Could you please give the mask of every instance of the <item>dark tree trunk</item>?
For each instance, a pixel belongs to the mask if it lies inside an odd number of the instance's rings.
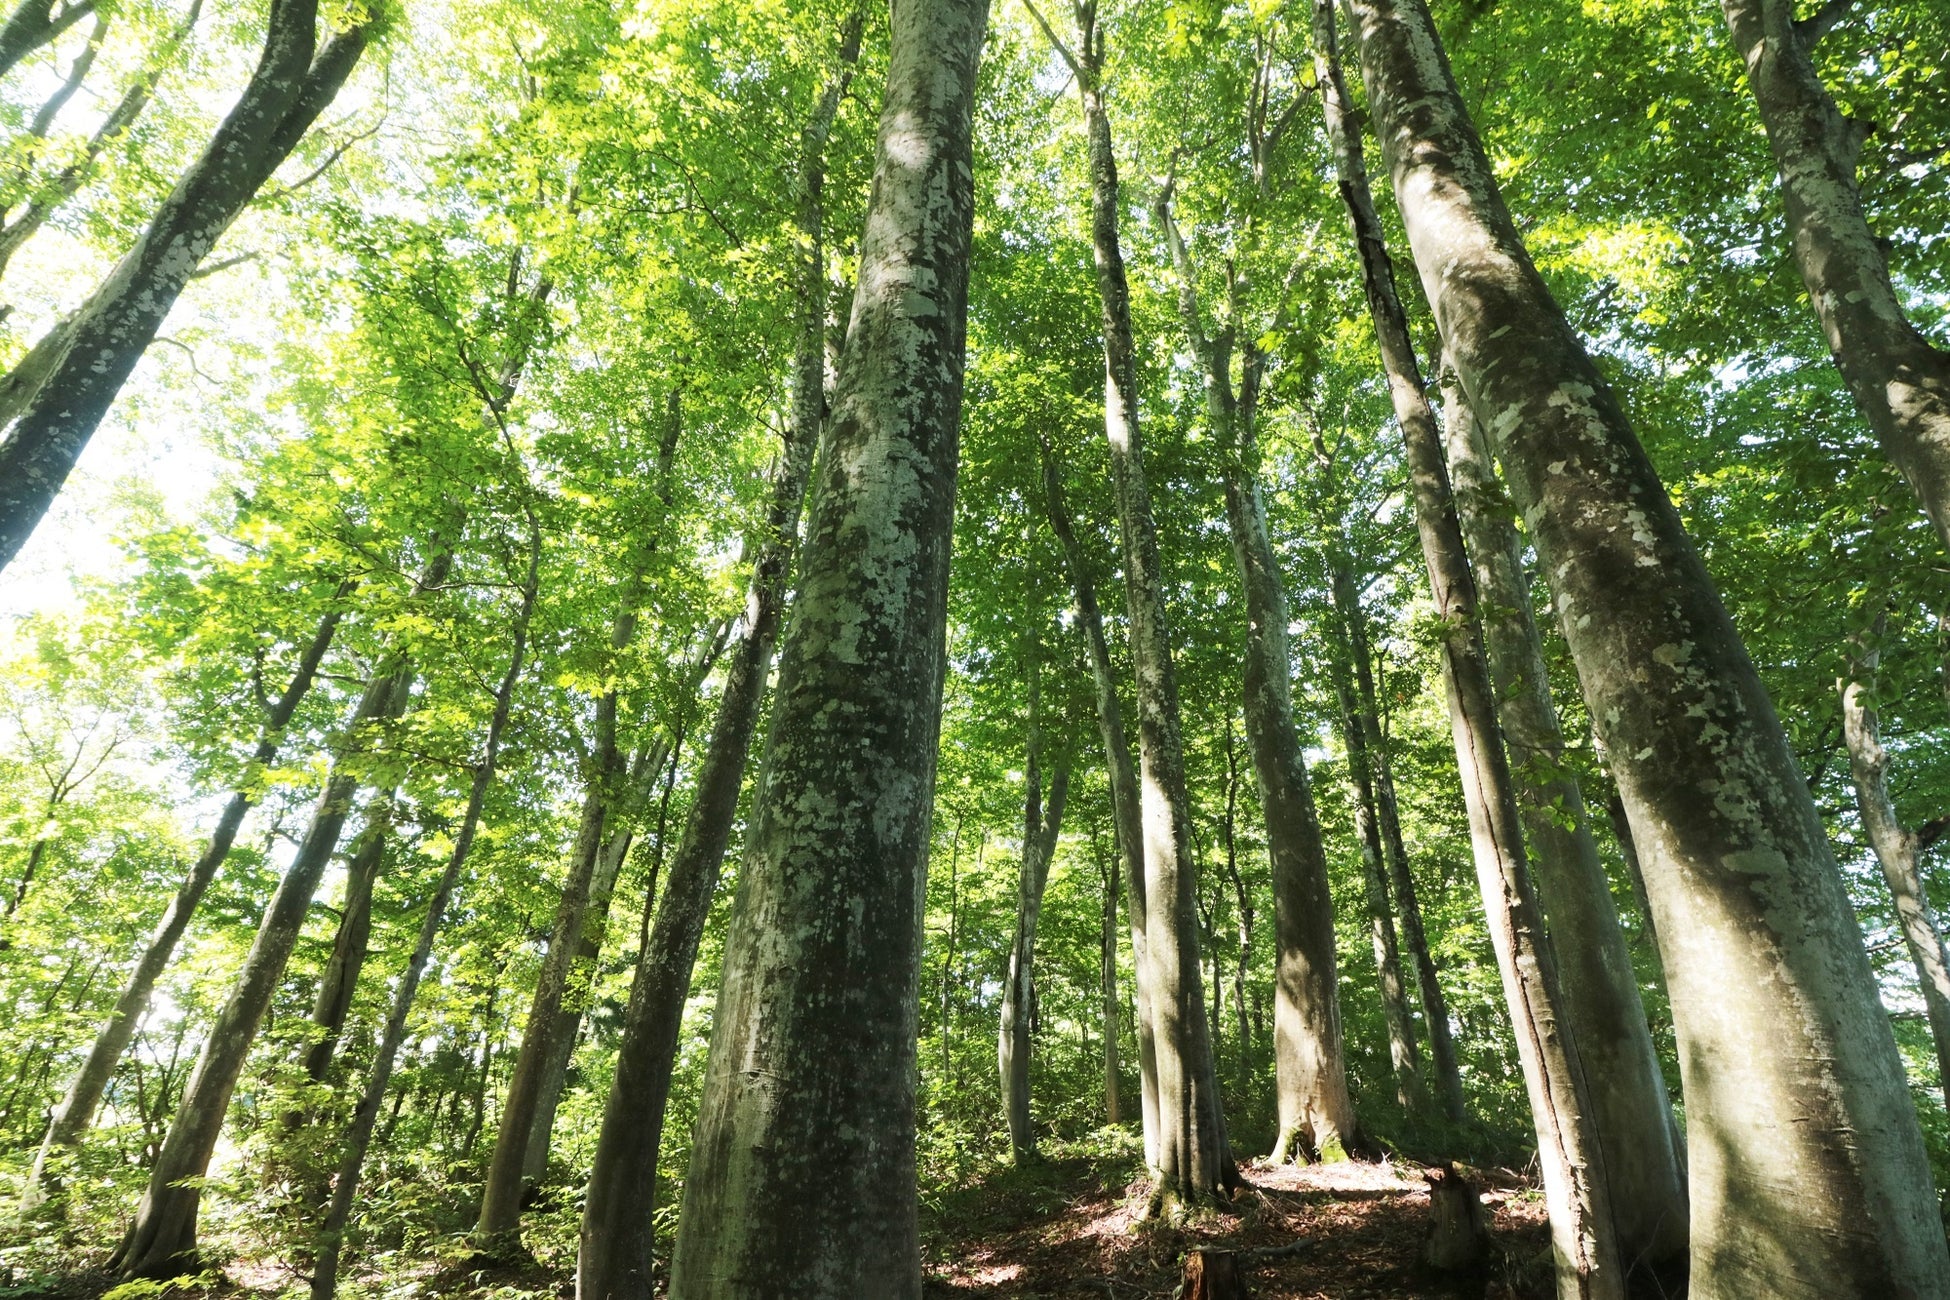
[[[494,695],[494,704],[480,758],[474,763],[469,798],[446,865],[432,895],[416,945],[397,987],[370,1073],[352,1117],[332,1194],[317,1236],[317,1251],[310,1291],[311,1300],[332,1300],[336,1293],[339,1263],[364,1161],[406,1031],[406,1023],[445,914],[475,840],[487,791],[494,777],[501,739],[510,716],[513,696],[524,667],[531,619],[538,592],[543,537],[533,503],[523,484],[528,530],[526,571],[513,625],[508,665]]]
[[[56,356],[43,359],[45,375],[31,392],[18,395],[19,414],[0,446],[0,568],[11,562],[57,495],[86,444],[197,266],[338,92],[386,15],[386,4],[374,2],[355,25],[318,47],[318,0],[272,0],[262,57],[237,104],[219,125],[200,157],[185,171],[137,241],[71,321],[56,327],[63,337]],[[0,65],[6,61],[4,33],[0,33]]]
[[[371,930],[373,893],[383,866],[391,835],[397,787],[369,801],[365,823],[347,866],[345,896],[331,954],[320,977],[311,1016],[316,1035],[303,1057],[307,1076],[313,1084],[324,1084],[334,1060],[368,952]]]
[[[1467,1110],[1446,1002],[1421,918],[1418,895],[1409,865],[1394,786],[1387,738],[1383,731],[1366,613],[1361,606],[1351,572],[1342,564],[1334,565],[1330,574],[1334,602],[1349,639],[1360,713],[1358,723],[1371,764],[1376,808],[1387,872],[1401,923],[1401,936],[1414,961],[1418,991],[1430,1044],[1431,1065],[1446,1116],[1453,1122],[1464,1122]]]
[[[1950,1263],[1914,1104],[1822,823],[1766,692],[1673,506],[1623,412],[1523,249],[1422,0],[1351,0],[1373,114],[1426,291],[1469,400],[1486,429],[1532,536],[1595,723],[1625,799],[1660,934],[1685,1084],[1692,1212],[1691,1293],[1697,1300],[1755,1296],[1950,1296]]]
[[[0,77],[12,70],[23,58],[57,39],[81,19],[95,11],[95,0],[84,0],[64,5],[59,14],[54,13],[54,0],[22,0],[0,27]]]

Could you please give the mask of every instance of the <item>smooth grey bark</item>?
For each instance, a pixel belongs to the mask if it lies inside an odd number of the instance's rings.
[[[1347,756],[1361,860],[1364,892],[1398,1104],[1411,1115],[1421,1108],[1425,1100],[1418,1046],[1409,1009],[1392,903],[1389,894],[1371,761],[1354,683],[1351,629],[1342,624],[1330,647],[1329,662],[1339,711],[1335,719]],[[1336,555],[1330,564],[1343,569],[1347,561]]]
[[[1269,540],[1257,474],[1256,412],[1264,356],[1251,338],[1235,338],[1241,280],[1231,275],[1233,324],[1212,335],[1204,328],[1191,257],[1171,214],[1169,185],[1152,206],[1178,274],[1179,315],[1202,373],[1208,419],[1221,454],[1225,507],[1249,625],[1242,660],[1245,726],[1264,811],[1275,908],[1276,958],[1274,1035],[1279,1133],[1271,1159],[1280,1164],[1310,1148],[1323,1160],[1343,1159],[1357,1128],[1347,1082],[1338,995],[1333,908],[1322,835],[1293,715],[1288,630],[1290,618],[1285,586]],[[1241,378],[1236,387],[1232,377],[1232,353],[1240,353]]]
[[[183,20],[166,35],[77,154],[49,178],[26,185],[16,212],[10,204],[0,213],[0,276],[13,257],[58,208],[72,198],[93,175],[96,162],[105,148],[122,138],[147,107],[159,82],[200,17],[202,0],[193,0]],[[54,116],[85,77],[99,43],[99,26],[107,20],[98,19],[98,32],[69,75],[68,94],[48,101],[36,121],[34,134],[44,136]]]
[[[1046,808],[1042,783],[1042,744],[1037,658],[1032,652],[1028,668],[1029,711],[1023,836],[1018,875],[1016,921],[1007,963],[998,1020],[998,1064],[999,1090],[1014,1160],[1019,1164],[1034,1155],[1036,1146],[1030,1103],[1031,1028],[1036,1006],[1034,955],[1042,902],[1059,835],[1069,779],[1069,756],[1060,756],[1051,780]]]
[[[20,411],[0,446],[0,568],[11,562],[53,501],[95,429],[198,265],[341,88],[388,11],[375,0],[355,25],[318,46],[318,0],[272,0],[263,51],[244,93],[163,202],[142,235],[75,315],[54,328],[64,336],[56,357],[42,359],[46,377],[19,398]],[[0,35],[0,64],[4,64],[4,35]]]
[[[1401,941],[1408,947],[1416,974],[1418,996],[1430,1045],[1430,1062],[1445,1115],[1451,1122],[1462,1123],[1468,1115],[1447,1005],[1422,922],[1417,891],[1409,864],[1394,785],[1388,740],[1382,729],[1368,623],[1347,557],[1330,549],[1330,589],[1339,620],[1347,632],[1359,712],[1356,721],[1368,757],[1388,882],[1399,914]]]
[[[1690,1294],[1696,1298],[1950,1296],[1950,1262],[1913,1101],[1823,826],[1758,674],[1631,425],[1522,247],[1422,0],[1351,0],[1370,103],[1422,281],[1465,392],[1486,429],[1537,551],[1594,720],[1624,797],[1659,932],[1684,1077],[1692,1231]]]
[[[921,1290],[914,1139],[920,910],[932,821],[972,230],[972,116],[977,66],[988,22],[987,0],[903,0],[891,13],[891,51],[856,294],[821,454],[821,474],[773,703],[771,728],[725,947],[724,969],[673,1265],[671,1294],[685,1296],[918,1297]]]
[[[275,761],[286,728],[310,689],[343,617],[345,602],[357,585],[348,580],[339,585],[332,603],[304,649],[285,688],[266,712],[252,756],[236,789],[222,811],[204,849],[177,890],[83,1064],[52,1114],[23,1193],[23,1204],[31,1206],[43,1195],[50,1160],[61,1150],[75,1145],[92,1125],[102,1099],[147,1009],[157,980],[167,966],[200,901],[224,863],[245,818],[261,797],[260,775]]]
[[[1195,890],[1197,867],[1192,842],[1176,684],[1161,584],[1162,563],[1143,465],[1139,425],[1136,350],[1119,229],[1119,184],[1102,74],[1104,40],[1093,3],[1074,6],[1080,37],[1076,51],[1068,49],[1045,22],[1042,29],[1074,73],[1086,116],[1091,184],[1091,230],[1106,360],[1105,425],[1118,504],[1137,703],[1146,946],[1140,966],[1152,1023],[1157,1093],[1157,1133],[1151,1213],[1170,1213],[1176,1204],[1224,1198],[1240,1180],[1227,1137],[1204,1007]]]
[[[1722,0],[1734,46],[1742,60],[1778,170],[1794,256],[1837,368],[1887,456],[1915,491],[1945,547],[1950,549],[1950,353],[1932,344],[1909,320],[1891,280],[1886,254],[1868,223],[1857,179],[1858,153],[1871,125],[1844,117],[1811,58],[1816,41],[1850,6],[1829,4],[1819,18],[1796,21],[1792,0]]]
[[[1060,472],[1046,438],[1038,435],[1047,515],[1061,550],[1087,648],[1112,807],[1115,843],[1127,889],[1126,911],[1136,975],[1133,986],[1135,1032],[1139,1061],[1141,1121],[1147,1168],[1156,1169],[1158,1148],[1157,1059],[1147,980],[1147,914],[1144,877],[1142,804],[1094,581],[1067,508]]]
[[[1535,877],[1562,979],[1565,1015],[1571,1024],[1590,1089],[1590,1104],[1609,1184],[1620,1258],[1631,1270],[1684,1268],[1688,1220],[1683,1153],[1632,962],[1578,782],[1563,766],[1563,740],[1554,708],[1512,508],[1496,476],[1487,442],[1459,384],[1445,389],[1445,436],[1458,516],[1478,586],[1484,639]]]
[[[1879,613],[1868,634],[1854,638],[1850,649],[1848,674],[1840,682],[1845,737],[1862,825],[1884,874],[1907,950],[1917,971],[1938,1061],[1940,1086],[1950,1096],[1950,957],[1922,881],[1918,836],[1901,823],[1888,788],[1888,755],[1883,745],[1875,702],[1881,639],[1886,629],[1886,613]]]
[[[21,0],[0,28],[0,75],[4,75],[28,55],[57,39],[79,21],[95,11],[95,0],[78,0],[74,3],[64,4],[58,14],[54,12],[54,0]]]
[[[399,716],[410,692],[411,674],[396,658],[375,674],[356,703],[306,834],[269,902],[231,994],[217,1014],[177,1108],[131,1226],[109,1265],[128,1277],[172,1277],[196,1270],[200,1186],[224,1123],[230,1098],[292,951],[321,878],[334,853],[362,778],[359,766],[346,760],[365,732]]]
[[[495,773],[501,738],[509,720],[514,692],[525,665],[530,623],[538,593],[542,544],[541,530],[532,498],[524,491],[524,511],[527,521],[526,571],[512,628],[509,662],[494,695],[494,704],[480,756],[474,763],[468,801],[455,835],[450,855],[432,895],[409,963],[395,989],[393,1003],[366,1083],[352,1117],[331,1197],[317,1235],[317,1248],[310,1290],[311,1300],[332,1300],[336,1294],[339,1264],[364,1161],[406,1031],[406,1023],[447,908],[477,836],[484,800]]]
[[[1372,202],[1360,135],[1352,121],[1337,55],[1334,0],[1314,0],[1315,65],[1342,198],[1363,272],[1363,287],[1405,452],[1417,530],[1437,617],[1442,672],[1478,880],[1531,1108],[1555,1254],[1558,1294],[1566,1300],[1608,1300],[1625,1294],[1608,1177],[1592,1108],[1592,1092],[1530,877],[1515,783],[1506,754],[1478,613],[1477,596],[1456,511],[1436,422],[1414,352],[1380,222]]]

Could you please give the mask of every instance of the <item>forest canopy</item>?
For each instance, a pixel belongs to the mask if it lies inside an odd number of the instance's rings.
[[[896,0],[245,0],[5,0],[0,25],[0,1294],[692,1297],[1088,1294],[1950,1297],[1950,949],[1950,4],[1940,0]]]

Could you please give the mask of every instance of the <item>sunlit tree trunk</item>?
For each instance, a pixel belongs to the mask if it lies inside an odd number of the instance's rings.
[[[1522,247],[1422,0],[1351,0],[1369,99],[1422,281],[1464,389],[1492,443],[1537,550],[1592,715],[1624,797],[1659,932],[1684,1076],[1692,1221],[1690,1293],[1694,1298],[1950,1296],[1950,1263],[1916,1114],[1871,970],[1823,826],[1764,688],[1677,514],[1621,409]]]
[[[20,412],[0,444],[0,568],[11,562],[61,489],[86,444],[198,265],[340,90],[388,10],[378,1],[365,7],[352,27],[318,46],[318,0],[272,0],[261,58],[243,94],[162,204],[143,233],[70,322],[54,327],[64,335],[55,355],[42,358],[43,375],[31,392],[16,396]]]
[[[1935,346],[1910,323],[1891,280],[1886,254],[1867,221],[1857,177],[1859,151],[1871,125],[1845,117],[1820,78],[1812,56],[1816,42],[1854,6],[1832,2],[1819,5],[1812,17],[1797,22],[1793,0],[1723,0],[1723,9],[1777,164],[1793,253],[1835,361],[1855,401],[1887,455],[1916,492],[1945,546],[1950,549],[1950,353]]]
[[[1563,767],[1563,748],[1514,521],[1481,431],[1459,386],[1451,384],[1446,395],[1446,441],[1458,512],[1479,590],[1490,672],[1523,813],[1523,825],[1564,988],[1565,1013],[1575,1032],[1610,1190],[1620,1257],[1633,1270],[1685,1266],[1688,1215],[1683,1161],[1662,1071],[1639,994],[1636,975],[1577,780]]]
[[[1601,1300],[1626,1294],[1610,1207],[1610,1189],[1591,1105],[1592,1092],[1531,883],[1515,784],[1506,754],[1481,632],[1474,581],[1467,562],[1436,422],[1417,364],[1381,228],[1370,194],[1360,137],[1351,120],[1336,51],[1334,0],[1315,0],[1313,12],[1317,71],[1343,199],[1363,272],[1363,284],[1405,452],[1418,535],[1441,632],[1439,643],[1445,689],[1480,890],[1527,1088],[1550,1217],[1560,1296]]]
[[[1887,616],[1879,613],[1872,630],[1852,643],[1848,675],[1840,682],[1845,736],[1863,827],[1883,872],[1906,947],[1915,966],[1936,1051],[1940,1085],[1950,1096],[1950,958],[1923,884],[1917,835],[1901,823],[1887,785],[1889,757],[1883,745],[1875,700],[1881,641]]]

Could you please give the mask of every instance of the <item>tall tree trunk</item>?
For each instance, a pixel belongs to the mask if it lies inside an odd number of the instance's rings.
[[[570,862],[511,1077],[483,1189],[482,1205],[472,1238],[477,1251],[487,1257],[508,1257],[520,1253],[519,1224],[527,1157],[550,1063],[558,1050],[558,1041],[570,1027],[560,1013],[589,920],[593,889],[611,807],[627,769],[627,755],[617,744],[618,695],[611,689],[597,698],[584,802]],[[620,654],[634,639],[643,589],[640,569],[622,583],[610,638],[611,655]]]
[[[1382,725],[1367,617],[1345,558],[1330,550],[1330,586],[1341,624],[1347,629],[1359,709],[1358,725],[1369,760],[1385,866],[1400,920],[1400,937],[1409,950],[1415,966],[1418,993],[1430,1044],[1431,1063],[1445,1115],[1451,1122],[1462,1123],[1468,1114],[1446,1001],[1422,922],[1418,894],[1408,860],[1393,779],[1388,740]]]
[[[1696,1298],[1950,1296],[1950,1263],[1916,1114],[1866,954],[1817,811],[1763,686],[1669,498],[1615,399],[1522,247],[1422,0],[1351,0],[1371,105],[1425,289],[1469,400],[1486,428],[1537,549],[1593,717],[1625,799],[1661,938],[1685,1085],[1692,1215],[1691,1294]]]
[[[233,990],[215,1019],[185,1090],[131,1226],[110,1264],[129,1277],[171,1277],[196,1270],[200,1185],[222,1129],[231,1096],[292,951],[321,878],[334,853],[360,783],[362,770],[343,752],[332,766],[306,834],[266,908]],[[410,671],[395,661],[373,677],[355,706],[345,730],[347,751],[356,746],[362,732],[399,716],[410,690]]]
[[[1115,845],[1128,893],[1126,910],[1133,954],[1134,1027],[1139,1060],[1141,1121],[1147,1168],[1158,1168],[1157,1058],[1147,979],[1147,915],[1144,874],[1142,806],[1095,584],[1065,502],[1061,476],[1047,439],[1039,437],[1047,516],[1062,551],[1088,653],[1112,807]]]
[[[1035,1004],[1034,951],[1043,897],[1060,829],[1069,778],[1069,756],[1061,755],[1050,785],[1047,810],[1043,802],[1039,664],[1033,652],[1029,658],[1029,711],[1024,828],[1018,878],[1016,923],[1007,965],[998,1022],[998,1068],[1000,1093],[1014,1160],[1019,1164],[1035,1155],[1035,1140],[1030,1103],[1031,1028]]]
[[[1380,224],[1371,199],[1361,143],[1350,117],[1336,50],[1334,0],[1313,0],[1316,69],[1343,199],[1363,270],[1363,285],[1405,450],[1417,528],[1436,612],[1442,627],[1439,653],[1480,890],[1527,1087],[1550,1217],[1559,1293],[1566,1300],[1607,1300],[1625,1295],[1603,1149],[1599,1146],[1588,1079],[1529,875],[1515,784],[1504,746],[1477,610],[1477,603],[1435,419],[1416,360]]]
[[[532,1187],[544,1179],[551,1150],[553,1126],[586,1011],[597,962],[605,944],[616,882],[629,851],[632,835],[628,827],[611,833],[602,847],[590,891],[590,901],[559,1016],[561,1023],[551,1039],[549,1055],[544,1068],[522,1168],[523,1186]],[[668,745],[660,747],[646,769],[652,789],[668,758]]]
[[[65,329],[67,342],[0,445],[0,568],[11,562],[57,495],[89,439],[200,262],[337,94],[387,13],[385,3],[371,3],[352,27],[318,47],[318,0],[272,0],[262,56],[240,99],[158,209],[147,228]]]
[[[928,164],[905,176],[889,154],[903,98],[890,78],[874,207],[884,220],[910,216],[921,246],[902,254],[875,236],[872,215],[827,454],[821,513],[812,521],[808,569],[795,606],[797,633],[782,666],[774,710],[771,760],[786,772],[784,788],[812,801],[789,809],[769,806],[763,785],[755,803],[746,873],[811,860],[856,907],[854,926],[872,905],[863,892],[890,884],[895,898],[915,881],[861,879],[848,886],[839,863],[873,874],[854,854],[866,851],[877,833],[850,820],[847,776],[862,781],[858,797],[900,799],[901,782],[861,751],[861,739],[897,717],[874,712],[875,693],[855,694],[860,716],[842,719],[848,708],[821,714],[815,698],[845,677],[841,662],[889,652],[873,633],[895,640],[884,669],[926,664],[902,653],[900,633],[926,639],[914,625],[900,626],[904,592],[880,590],[847,570],[855,550],[890,564],[886,539],[861,532],[891,518],[874,512],[918,510],[925,521],[916,540],[926,549],[936,503],[925,462],[904,491],[854,460],[939,454],[944,443],[928,446],[929,435],[946,440],[950,481],[959,395],[960,323],[965,271],[936,260],[967,244],[968,228],[951,197],[943,210],[920,214],[906,185],[934,171]],[[584,1210],[576,1281],[580,1297],[618,1300],[650,1296],[654,1198],[664,1116],[693,968],[731,832],[783,617],[810,468],[826,420],[825,367],[826,282],[823,192],[826,144],[839,101],[852,79],[863,27],[863,11],[855,10],[842,24],[837,58],[802,135],[794,214],[799,253],[792,423],[773,482],[769,515],[756,552],[741,636],[732,656],[684,833],[671,863],[656,918],[640,954]],[[809,1264],[821,1243],[795,1236],[794,1190],[785,1183],[770,1187],[761,1219],[744,1220],[742,1200],[784,1173],[740,1167],[750,1153],[742,1146],[703,1158],[704,1121],[769,1144],[768,1132],[789,1133],[794,1155],[809,1160],[815,1144],[887,1140],[884,1131],[837,1134],[823,1129],[827,1113],[866,1125],[885,1099],[862,1093],[849,1108],[837,1078],[798,1095],[791,1113],[770,1110],[764,1099],[770,1088],[749,1074],[726,1075],[726,1057],[742,1050],[811,1071],[840,1069],[852,1050],[841,1043],[859,1024],[780,1025],[769,982],[802,979],[836,999],[849,999],[864,1012],[884,990],[851,987],[849,967],[869,956],[826,928],[836,923],[811,881],[768,879],[770,896],[760,903],[741,893],[726,957],[700,1131],[685,1194],[742,1206],[729,1222],[710,1209],[700,1224],[687,1209],[681,1228],[701,1264],[698,1293],[715,1293],[752,1267],[788,1290],[796,1259]],[[938,285],[949,295],[941,305],[947,337],[906,317],[903,295]],[[901,847],[924,858],[932,792],[929,768],[919,821],[886,826]],[[956,377],[953,394],[930,393],[918,371],[905,371],[882,351],[899,340],[909,364],[939,366]],[[905,1039],[875,1044],[914,1069],[915,1009],[904,1005],[904,1018],[880,1027]],[[772,947],[773,908],[788,908],[799,920],[790,937],[807,946],[795,955]],[[826,1269],[885,1276],[891,1261],[847,1258],[843,1251],[822,1261]],[[895,72],[926,49],[928,36],[903,31],[896,20]],[[905,965],[885,970],[891,983],[914,990],[919,949],[909,948]],[[903,938],[916,944],[910,909],[886,939],[897,954]],[[749,1039],[722,1038],[727,1017],[754,1017]],[[840,770],[822,771],[825,746],[844,746],[852,733]],[[831,1166],[820,1171],[838,1190],[855,1171]],[[983,22],[976,19],[965,74],[971,76]],[[947,157],[933,160],[935,167],[966,156],[966,135],[957,154],[951,133]],[[875,404],[878,383],[898,395],[890,404]],[[907,135],[906,144],[929,151],[940,142]],[[923,408],[942,402],[936,410],[909,409],[907,385]],[[912,1093],[903,1094],[911,1125]],[[919,443],[899,447],[904,433]],[[757,982],[739,989],[741,974]],[[926,131],[911,122],[900,131]],[[821,804],[821,791],[838,802]]]
[[[1496,477],[1486,440],[1459,386],[1451,384],[1446,394],[1446,442],[1458,514],[1477,580],[1490,670],[1523,815],[1523,826],[1563,985],[1566,1011],[1584,1067],[1616,1225],[1620,1258],[1632,1269],[1683,1269],[1687,1246],[1687,1208],[1684,1165],[1666,1087],[1638,989],[1637,978],[1577,780],[1563,767],[1563,747],[1510,505]]]
[[[1119,183],[1101,76],[1104,45],[1091,8],[1077,8],[1081,39],[1073,54],[1044,23],[1044,30],[1076,75],[1088,132],[1091,185],[1091,226],[1106,358],[1105,426],[1119,511],[1131,645],[1137,689],[1146,946],[1139,967],[1154,1036],[1157,1128],[1153,1166],[1157,1178],[1151,1212],[1168,1212],[1175,1204],[1224,1197],[1240,1180],[1228,1141],[1204,1007],[1195,894],[1197,863],[1193,852],[1177,693],[1163,596],[1159,546],[1143,466],[1137,402],[1136,349],[1119,234]]]
[[[286,727],[310,689],[342,619],[345,601],[353,592],[355,583],[342,582],[285,688],[267,712],[242,780],[225,806],[204,849],[172,899],[81,1068],[51,1116],[23,1194],[23,1204],[32,1205],[42,1196],[51,1156],[78,1143],[92,1125],[100,1102],[148,1008],[156,981],[167,966],[203,895],[224,863],[245,818],[261,796],[258,778],[276,758]]]
[[[1236,389],[1231,376],[1232,328],[1210,338],[1202,323],[1190,257],[1171,215],[1169,188],[1153,204],[1179,275],[1179,312],[1203,374],[1209,422],[1221,451],[1226,512],[1245,600],[1248,629],[1243,658],[1245,726],[1264,809],[1275,906],[1276,957],[1275,1046],[1279,1133],[1272,1159],[1281,1163],[1310,1147],[1324,1160],[1344,1159],[1357,1122],[1347,1086],[1337,987],[1334,916],[1321,833],[1293,715],[1288,630],[1290,618],[1284,583],[1269,541],[1257,476],[1255,412],[1262,357],[1250,340],[1240,343],[1243,375]]]
[[[367,1082],[354,1111],[331,1198],[317,1236],[317,1251],[310,1291],[311,1300],[334,1300],[339,1263],[363,1164],[406,1031],[406,1023],[446,911],[476,837],[486,794],[494,776],[501,739],[510,716],[514,692],[525,665],[530,623],[538,592],[542,546],[541,529],[532,499],[523,491],[528,530],[526,570],[513,627],[508,665],[493,697],[494,705],[480,757],[474,764],[469,796],[447,863],[433,893],[415,947],[398,985]]]
[[[1950,353],[1932,344],[1907,318],[1890,276],[1886,255],[1868,223],[1856,175],[1860,148],[1872,126],[1844,116],[1818,74],[1812,55],[1817,40],[1852,6],[1828,2],[1807,20],[1796,21],[1792,0],[1722,0],[1735,48],[1742,58],[1779,173],[1793,253],[1838,369],[1886,454],[1915,491],[1945,547],[1950,549]]]
[[[1881,639],[1886,629],[1886,613],[1878,613],[1874,627],[1851,646],[1848,676],[1840,682],[1845,735],[1862,823],[1889,887],[1898,923],[1918,977],[1937,1054],[1940,1085],[1950,1097],[1950,957],[1923,885],[1917,836],[1901,824],[1888,789],[1888,754],[1883,747],[1875,701]]]
[[[1398,1104],[1411,1115],[1421,1108],[1423,1096],[1419,1057],[1400,959],[1398,939],[1386,877],[1371,761],[1353,681],[1351,630],[1342,623],[1330,649],[1329,661],[1339,708],[1337,723],[1347,755],[1354,800],[1354,814],[1361,853],[1364,891]],[[1337,553],[1331,562],[1339,571],[1347,562]]]

